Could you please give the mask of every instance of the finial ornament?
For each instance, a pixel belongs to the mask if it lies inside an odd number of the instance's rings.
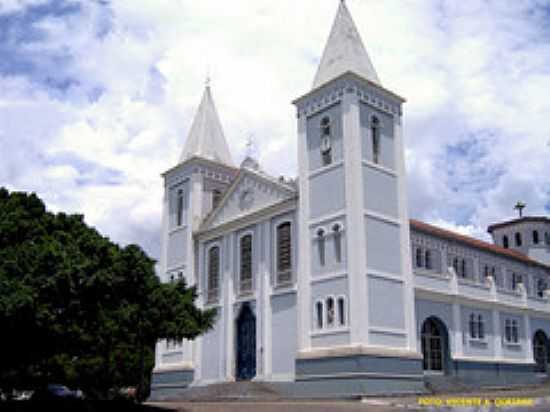
[[[520,201],[518,201],[514,207],[514,209],[518,211],[520,219],[523,215],[523,210],[526,206],[526,204]]]
[[[254,135],[252,134],[250,134],[247,140],[246,147],[246,156],[248,157],[252,157],[253,148],[254,144]]]

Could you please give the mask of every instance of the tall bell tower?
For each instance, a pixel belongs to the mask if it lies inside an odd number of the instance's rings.
[[[402,108],[404,99],[383,87],[366,50],[346,4],[341,1],[310,92],[294,101],[297,111],[298,135],[300,243],[299,294],[299,352],[296,364],[296,379],[311,381],[322,375],[324,380],[350,378],[350,385],[369,385],[382,382],[408,390],[422,387],[422,366],[416,343],[414,315],[414,291],[411,264],[402,124]]]

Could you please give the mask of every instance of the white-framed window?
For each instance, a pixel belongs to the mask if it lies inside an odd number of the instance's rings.
[[[329,166],[332,162],[332,138],[331,121],[329,117],[323,117],[320,124],[320,148],[322,164],[324,166]]]
[[[176,203],[176,224],[179,228],[183,223],[184,203],[184,196],[183,189],[179,189],[177,190]]]
[[[533,243],[535,244],[539,244],[540,239],[539,238],[539,232],[537,230],[533,230],[532,235]]]
[[[327,297],[325,301],[326,309],[326,325],[329,329],[330,328],[335,326],[336,318],[335,301],[334,297],[330,296],[328,297]]]
[[[182,346],[182,342],[177,340],[167,339],[166,341],[166,345],[165,347],[167,351],[171,351],[180,349]]]
[[[290,221],[285,221],[277,225],[276,230],[276,278],[277,284],[284,284],[292,281],[292,225]]]
[[[217,244],[209,248],[207,254],[207,303],[212,303],[217,301],[219,296],[220,267],[220,248]]]
[[[343,262],[342,261],[342,227],[339,223],[335,223],[332,227],[333,234],[334,248],[335,259],[337,263]]]
[[[504,339],[506,343],[518,343],[519,341],[519,323],[516,319],[512,319],[509,318],[505,319],[505,332]]]
[[[417,246],[415,254],[415,259],[416,267],[420,267],[419,268],[423,267],[423,252],[421,248]]]
[[[378,164],[380,161],[380,121],[376,116],[372,116],[371,121],[371,133],[372,145],[373,163]]]
[[[339,296],[337,300],[337,311],[338,317],[337,321],[339,327],[344,327],[347,323],[347,308],[346,301],[344,296]]]
[[[511,288],[514,292],[515,291],[517,290],[520,283],[522,283],[523,280],[521,275],[520,275],[515,272],[512,273],[511,282]]]
[[[326,260],[325,246],[326,242],[325,230],[323,228],[319,228],[316,233],[317,246],[318,248],[319,262],[321,266],[325,266]]]
[[[425,268],[428,270],[432,270],[433,268],[433,263],[432,254],[431,250],[426,250],[424,254],[424,258]]]
[[[316,329],[320,330],[324,328],[324,305],[322,301],[318,300],[315,304],[315,309]]]
[[[548,287],[547,281],[544,279],[539,278],[537,281],[536,286],[536,293],[539,298],[544,298],[545,294],[545,292]]]
[[[520,232],[516,232],[515,235],[515,243],[518,247],[522,246],[522,237]]]
[[[252,273],[253,267],[253,238],[252,233],[246,233],[240,237],[239,242],[239,293],[247,293],[253,290],[253,277]]]
[[[476,340],[485,340],[485,328],[483,315],[478,313],[471,313],[469,320],[469,330],[470,338]]]
[[[509,248],[509,239],[507,235],[504,235],[502,239],[503,248]]]

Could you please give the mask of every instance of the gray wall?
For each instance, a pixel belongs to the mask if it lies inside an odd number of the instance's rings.
[[[342,145],[342,108],[340,102],[333,106],[314,115],[308,118],[307,123],[307,146],[309,162],[309,170],[316,170],[322,166],[322,162],[320,149],[321,133],[320,124],[322,119],[327,115],[331,121],[331,129],[332,157],[333,163],[343,160]]]
[[[289,293],[282,295],[271,297],[272,319],[272,370],[273,374],[294,374],[297,343],[297,330],[296,293]]]
[[[362,136],[362,156],[364,160],[372,161],[373,159],[371,127],[371,116],[376,115],[379,120],[381,125],[380,136],[380,164],[390,169],[395,169],[394,148],[394,127],[393,120],[391,116],[372,107],[364,103],[361,103],[360,108],[361,138]]]

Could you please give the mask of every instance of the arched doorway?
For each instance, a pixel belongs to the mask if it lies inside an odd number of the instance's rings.
[[[535,334],[533,340],[533,354],[536,365],[535,366],[535,371],[539,373],[547,373],[548,357],[549,353],[548,348],[548,340],[546,334],[542,330],[538,330]]]
[[[237,321],[237,334],[236,357],[236,380],[250,380],[255,377],[256,373],[256,318],[249,304],[245,303],[242,308]]]
[[[438,318],[430,317],[424,321],[421,331],[421,343],[423,358],[423,368],[425,372],[445,373],[448,357],[448,334],[445,326]]]

